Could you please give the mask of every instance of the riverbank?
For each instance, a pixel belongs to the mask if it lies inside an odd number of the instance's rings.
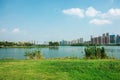
[[[103,60],[82,60],[72,59],[58,60],[55,59],[51,60],[0,60],[0,80],[120,80],[120,60],[105,59]]]
[[[57,47],[57,48],[62,46],[56,46],[43,45],[35,45],[33,46],[0,46],[0,48],[56,48]],[[108,45],[95,45],[98,46],[120,46],[120,44],[110,44]],[[65,45],[68,46],[75,47],[79,47],[83,46],[86,47],[87,45],[85,44],[83,45]],[[93,45],[88,45],[90,46],[95,46]]]
[[[0,46],[0,48],[59,48],[59,46]]]
[[[49,46],[0,46],[0,48],[49,48]]]

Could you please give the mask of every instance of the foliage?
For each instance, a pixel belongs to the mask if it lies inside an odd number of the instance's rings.
[[[54,42],[50,41],[49,44],[49,46],[59,46],[59,43],[58,42]]]
[[[97,59],[101,58],[102,59],[107,58],[107,55],[106,55],[104,47],[100,47],[102,48],[95,46],[88,46],[84,49],[85,53],[85,57],[91,59]]]
[[[34,51],[30,52],[32,51],[26,51],[25,54],[26,59],[37,59],[35,60],[39,59],[43,59],[43,57],[40,50],[36,50]]]
[[[120,60],[108,60],[101,59],[103,60],[36,60],[38,61],[30,60],[0,60],[0,80],[120,80]]]
[[[11,42],[5,41],[1,41],[0,44],[0,46],[32,46],[33,44],[29,42]]]
[[[0,42],[0,46],[12,46],[17,44],[13,42],[9,42],[5,41],[6,42]]]

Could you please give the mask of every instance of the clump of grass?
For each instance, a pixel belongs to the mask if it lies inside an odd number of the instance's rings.
[[[87,46],[85,49],[85,57],[88,59],[104,59],[109,57],[106,55],[104,47],[100,47],[92,46]]]
[[[42,54],[40,50],[36,50],[34,51],[30,52],[32,51],[26,51],[25,54],[26,59],[35,59],[33,60],[43,59],[43,58]]]

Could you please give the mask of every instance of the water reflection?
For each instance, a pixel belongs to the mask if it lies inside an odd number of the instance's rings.
[[[51,46],[50,45],[49,50],[58,50],[60,48],[57,46]]]

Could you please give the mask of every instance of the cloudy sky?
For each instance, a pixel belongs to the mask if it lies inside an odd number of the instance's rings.
[[[33,40],[41,42],[53,40],[53,41],[68,40],[76,39],[82,37],[83,37],[85,41],[90,39],[90,35],[97,36],[98,36],[104,33],[108,32],[111,34],[120,34],[120,0],[0,0],[0,40],[17,41],[31,41]]]

